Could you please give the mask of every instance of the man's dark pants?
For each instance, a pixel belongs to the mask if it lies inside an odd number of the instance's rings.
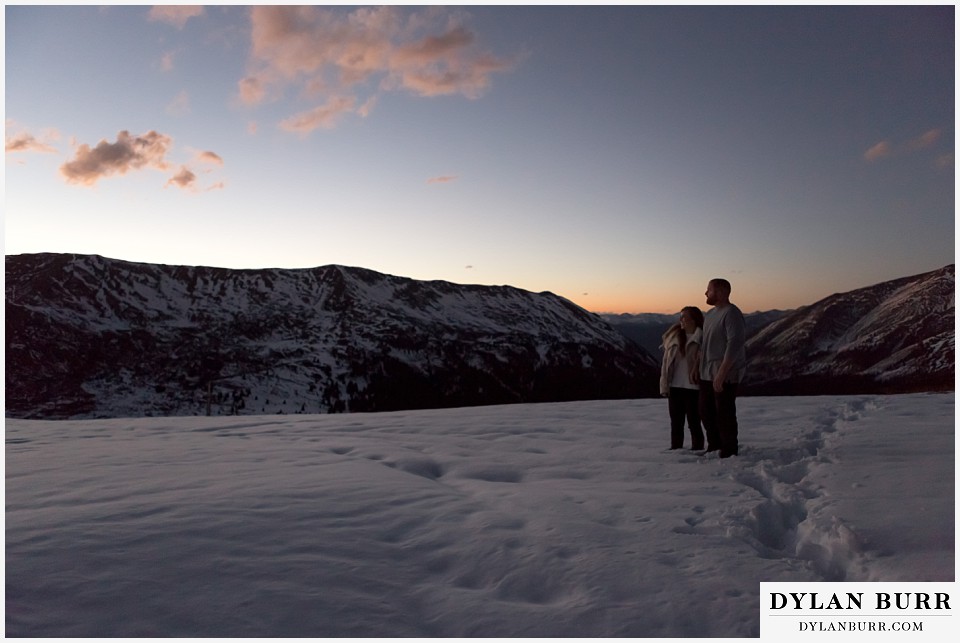
[[[738,454],[738,423],[736,411],[736,402],[737,384],[725,383],[721,392],[717,394],[713,388],[713,382],[701,380],[699,399],[701,420],[706,433],[708,451],[719,450],[721,458],[727,457]]]

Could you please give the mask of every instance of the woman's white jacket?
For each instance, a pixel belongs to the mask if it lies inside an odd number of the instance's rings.
[[[679,333],[685,332],[680,328],[673,328],[664,334],[662,348],[664,352],[661,370],[659,387],[661,396],[668,396],[676,361],[679,351]],[[698,371],[699,350],[702,339],[702,330],[698,327],[692,336],[687,337],[684,357],[687,361],[688,372],[692,374]]]

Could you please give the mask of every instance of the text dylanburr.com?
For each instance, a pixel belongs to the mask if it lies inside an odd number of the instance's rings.
[[[783,641],[807,640],[816,637],[846,641],[854,637],[894,637],[937,640],[948,637],[952,640],[960,623],[954,620],[954,607],[960,605],[960,595],[955,590],[956,584],[952,582],[920,582],[886,583],[839,582],[835,583],[760,583],[761,639]]]

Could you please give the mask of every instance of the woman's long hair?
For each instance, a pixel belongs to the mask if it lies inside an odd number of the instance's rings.
[[[685,351],[687,339],[686,334],[682,329],[680,322],[678,321],[667,330],[663,337],[665,341],[673,334],[677,334],[679,352],[681,356],[685,356]],[[698,307],[692,306],[688,306],[681,309],[681,314],[684,312],[688,313],[694,321],[697,328],[702,328],[704,323],[704,317],[702,312]]]

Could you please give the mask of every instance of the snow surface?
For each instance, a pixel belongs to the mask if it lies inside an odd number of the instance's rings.
[[[954,579],[954,393],[932,395],[741,398],[741,456],[725,460],[665,449],[670,441],[664,400],[604,401],[353,415],[119,419],[57,422],[6,420],[6,635],[53,637],[359,636],[372,637],[549,636],[758,637],[760,581],[950,581]]]

